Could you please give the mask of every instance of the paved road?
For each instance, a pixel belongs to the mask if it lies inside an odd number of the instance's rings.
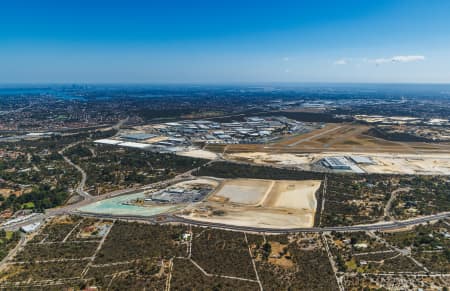
[[[277,228],[252,227],[229,225],[225,224],[208,222],[193,220],[170,214],[159,215],[151,217],[141,216],[111,215],[77,212],[79,215],[91,217],[111,219],[117,219],[137,221],[144,221],[154,223],[179,223],[203,227],[208,227],[229,230],[254,232],[273,233],[284,233],[307,232],[328,232],[332,231],[341,232],[366,231],[393,230],[406,227],[446,218],[446,217],[450,217],[450,212],[448,212],[432,215],[401,221],[380,223],[376,224],[347,226],[325,227],[297,228],[281,229]]]
[[[450,212],[447,212],[400,221],[378,223],[367,225],[342,226],[328,227],[295,228],[281,229],[277,228],[251,227],[231,225],[193,220],[170,214],[151,216],[118,215],[81,212],[77,209],[91,203],[116,196],[135,193],[147,189],[155,187],[164,183],[168,183],[168,181],[163,181],[156,184],[149,185],[138,189],[124,190],[93,197],[74,204],[63,207],[55,208],[47,210],[45,214],[38,215],[29,220],[23,221],[19,223],[0,228],[4,228],[10,230],[16,229],[28,224],[44,220],[49,217],[67,214],[74,214],[91,217],[110,219],[117,219],[143,221],[154,223],[179,223],[203,227],[208,227],[229,230],[254,232],[275,233],[312,232],[324,232],[333,231],[340,232],[363,231],[373,231],[399,229],[409,226],[417,225],[450,217]],[[186,178],[178,176],[169,182],[173,183]]]
[[[73,204],[55,208],[47,209],[44,213],[34,216],[29,219],[13,224],[6,226],[0,226],[0,229],[12,230],[16,230],[23,226],[38,222],[42,222],[49,217],[70,214],[79,214],[78,208],[102,200],[122,195],[127,195],[144,191],[151,189],[165,187],[168,185],[192,178],[192,173],[200,168],[198,167],[182,173],[170,179],[157,182],[139,187],[113,191],[102,195],[93,196],[85,192],[88,195],[82,195],[85,199],[79,202]],[[83,179],[77,188],[77,191],[83,191],[84,184]],[[109,218],[114,216],[104,216]],[[212,161],[207,163],[211,163]]]
[[[119,120],[117,124],[113,125],[111,128],[113,129],[120,130],[120,129],[123,125],[123,124],[129,120],[129,117],[124,118],[126,119]]]
[[[384,211],[384,216],[386,217],[390,217],[390,214],[392,206],[393,201],[396,199],[398,193],[410,191],[410,188],[408,187],[402,187],[404,188],[399,188],[391,192],[391,195],[385,206]]]
[[[320,232],[335,231],[339,232],[358,231],[371,231],[395,229],[403,228],[409,226],[420,224],[445,218],[450,216],[450,212],[449,212],[402,221],[391,222],[367,225],[344,226],[328,227],[297,228],[282,229],[274,228],[266,228],[250,227],[234,226],[216,223],[211,223],[196,221],[175,216],[171,218],[174,222],[178,222],[195,225],[202,226],[220,228],[232,230],[237,230],[257,232],[276,233],[308,232]]]
[[[99,201],[121,195],[131,194],[174,183],[188,179],[196,169],[192,169],[173,178],[137,188],[120,190],[97,196],[92,196],[77,203],[57,208],[49,209],[43,214],[36,216],[29,220],[5,227],[0,227],[12,230],[31,223],[44,220],[49,217],[67,214],[75,214],[100,218],[144,221],[154,223],[179,223],[204,227],[209,227],[230,230],[256,232],[273,233],[313,232],[337,231],[338,232],[361,231],[372,231],[397,229],[450,217],[450,212],[446,212],[437,214],[400,221],[385,222],[368,225],[340,226],[332,227],[294,228],[285,229],[256,227],[250,227],[230,225],[218,223],[199,221],[185,218],[170,214],[158,215],[150,217],[144,216],[133,216],[115,215],[88,213],[80,212],[77,208]]]
[[[137,188],[120,190],[97,196],[91,196],[83,190],[86,177],[85,173],[80,183],[77,188],[77,192],[86,199],[74,204],[56,208],[49,209],[43,214],[35,216],[31,219],[5,227],[0,226],[0,228],[11,229],[17,229],[25,225],[35,222],[44,220],[49,217],[67,214],[75,214],[100,218],[145,221],[155,223],[179,223],[198,226],[240,231],[272,233],[314,232],[318,232],[335,231],[339,232],[360,231],[371,231],[397,229],[450,217],[450,212],[446,212],[402,221],[385,222],[368,225],[342,226],[330,227],[294,228],[283,229],[275,228],[251,227],[239,226],[193,220],[170,214],[160,215],[150,217],[142,216],[129,216],[87,213],[81,212],[77,209],[91,203],[121,195],[131,194],[171,184],[185,180],[192,177],[191,173],[199,169],[195,168],[180,174],[171,179],[158,182]],[[68,160],[75,168],[79,167]],[[214,162],[210,160],[207,164]],[[80,168],[80,172],[85,172]]]
[[[77,185],[76,192],[85,199],[92,199],[92,195],[85,191],[84,190],[87,178],[87,174],[86,173],[82,168],[71,161],[68,157],[64,155],[64,151],[81,143],[83,141],[79,141],[68,145],[62,149],[58,152],[64,159],[65,161],[80,172],[82,176],[80,183]],[[124,123],[128,121],[129,117],[126,118],[119,121],[114,125],[109,128],[114,129],[118,130],[122,127]]]
[[[79,166],[72,162],[68,157],[64,155],[64,151],[68,149],[81,143],[82,142],[77,142],[68,145],[61,150],[60,149],[59,153],[68,164],[69,164],[80,172],[82,177],[75,191],[81,196],[85,199],[89,199],[92,197],[88,192],[84,191],[85,184],[87,179],[87,175],[85,171]]]

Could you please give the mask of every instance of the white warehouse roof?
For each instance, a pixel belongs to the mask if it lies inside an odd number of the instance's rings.
[[[151,146],[148,144],[133,142],[124,142],[117,144],[120,146],[135,148],[139,148],[141,149],[146,148]]]
[[[374,163],[372,159],[370,157],[360,156],[353,156],[353,154],[350,158],[354,163],[359,164],[372,164]]]
[[[122,141],[110,139],[101,139],[93,141],[96,143],[105,144],[115,145],[121,143]]]
[[[40,225],[40,222],[37,222],[32,224],[26,225],[21,227],[21,230],[26,233],[34,232]]]

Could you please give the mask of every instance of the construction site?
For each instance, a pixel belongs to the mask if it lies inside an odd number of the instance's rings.
[[[312,227],[314,224],[314,216],[317,204],[316,197],[316,193],[320,187],[322,181],[316,180],[294,181],[251,179],[228,179],[221,182],[217,189],[206,199],[202,202],[186,208],[182,211],[182,216],[190,219],[202,221],[235,225],[254,227],[276,227],[281,228],[304,227]]]
[[[148,195],[144,199],[145,205],[151,205],[155,203],[172,204],[187,203],[194,202],[198,202],[202,200],[218,186],[219,182],[215,180],[211,179],[194,179],[196,180],[191,180],[180,182],[158,191],[152,193]]]
[[[337,152],[312,153],[296,154],[281,154],[260,152],[248,153],[236,153],[224,155],[229,160],[289,168],[296,168],[309,171],[331,172],[346,172],[376,174],[400,174],[423,175],[450,175],[450,155],[446,154],[401,154],[379,153]]]

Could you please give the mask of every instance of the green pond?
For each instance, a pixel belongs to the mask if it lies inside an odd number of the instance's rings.
[[[151,216],[167,212],[176,208],[176,207],[172,205],[168,206],[142,206],[123,204],[129,202],[135,200],[139,198],[144,198],[145,194],[142,192],[139,193],[119,196],[95,202],[91,204],[78,208],[79,211],[99,214],[122,215],[130,215],[147,216]]]

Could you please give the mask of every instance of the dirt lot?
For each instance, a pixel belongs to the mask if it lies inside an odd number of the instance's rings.
[[[284,166],[291,166],[291,165],[295,166],[303,164],[307,164],[311,162],[308,154],[272,154],[264,152],[258,152],[250,153],[244,152],[246,153],[236,153],[228,154],[226,157],[233,160],[240,161],[251,162],[259,164],[267,164]]]
[[[17,190],[10,188],[1,188],[0,191],[0,195],[4,197],[5,198],[9,197],[11,195],[21,196],[23,193],[23,191],[21,190]]]
[[[253,205],[257,205],[265,197],[266,192],[270,191],[273,186],[274,182],[273,181],[253,179],[236,179],[227,181],[221,184],[214,195],[210,199],[210,201],[219,201],[235,203]]]
[[[433,175],[450,175],[450,154],[409,154],[387,153],[368,152],[364,153],[356,152],[331,152],[300,154],[273,154],[261,152],[253,153],[237,153],[229,154],[225,157],[231,160],[248,162],[258,164],[273,165],[281,167],[295,167],[304,170],[311,170],[313,164],[319,161],[325,157],[340,156],[357,156],[370,158],[374,163],[373,165],[369,164],[357,164],[359,168],[368,173],[395,174],[410,174]]]
[[[193,150],[181,152],[176,153],[181,156],[185,156],[189,157],[205,159],[212,160],[216,159],[218,156],[217,154],[210,151],[198,149],[199,150]]]
[[[287,228],[304,227],[312,227],[314,222],[314,215],[306,211],[291,211],[284,209],[272,209],[231,206],[223,206],[219,204],[209,205],[207,206],[216,211],[223,211],[226,213],[222,215],[216,215],[203,212],[194,212],[189,215],[186,215],[187,218],[202,221],[227,224],[231,225],[257,227]]]
[[[321,182],[315,180],[297,181],[264,180],[250,179],[238,179],[234,180],[225,180],[222,184],[207,201],[193,205],[183,210],[182,215],[191,219],[244,226],[289,228],[296,227],[312,227],[314,223],[314,215],[317,203],[316,201],[315,192],[319,189]]]
[[[375,165],[361,165],[359,166],[368,173],[405,174],[440,175],[450,175],[450,154],[430,155],[383,155],[380,154],[371,156],[375,163]]]
[[[262,205],[265,207],[272,207],[289,209],[306,210],[312,210],[316,209],[316,205],[315,192],[320,188],[321,181],[315,180],[309,180],[305,181],[277,181],[271,191],[267,198]]]

